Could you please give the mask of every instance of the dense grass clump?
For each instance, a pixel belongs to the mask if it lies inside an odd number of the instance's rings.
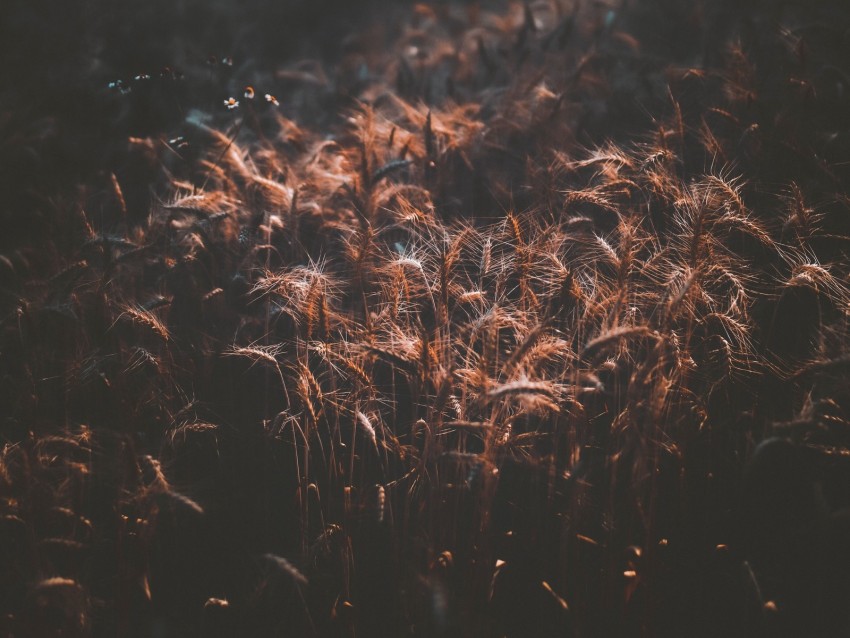
[[[848,11],[834,2],[813,9],[789,3],[581,3],[549,1],[385,6],[380,17],[365,7],[328,59],[303,61],[296,43],[276,49],[260,24],[247,28],[260,53],[242,66],[226,56],[199,63],[179,48],[182,21],[160,37],[187,66],[113,79],[86,97],[107,126],[91,144],[104,153],[72,169],[56,166],[50,149],[92,124],[46,104],[61,129],[40,139],[0,128],[8,152],[31,149],[28,161],[45,171],[12,198],[3,218],[21,225],[0,253],[0,375],[4,446],[0,455],[0,627],[11,636],[832,636],[850,630],[850,523],[849,262]],[[21,118],[19,93],[11,93],[9,122]],[[223,30],[232,9],[214,4]],[[97,50],[99,65],[118,64]]]

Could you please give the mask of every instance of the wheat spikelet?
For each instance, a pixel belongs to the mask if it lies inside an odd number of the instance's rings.
[[[308,586],[308,580],[304,574],[300,571],[288,560],[276,554],[268,553],[263,555],[263,559],[280,573],[285,576],[299,586]]]
[[[269,345],[267,346],[257,345],[251,346],[243,346],[241,347],[233,346],[222,354],[226,356],[239,356],[248,358],[256,362],[260,361],[264,361],[274,366],[279,369],[279,364],[277,358],[281,352],[281,345]]]
[[[590,341],[585,345],[581,352],[582,358],[587,358],[598,353],[613,345],[617,345],[621,340],[629,340],[635,338],[640,338],[648,336],[658,338],[657,334],[655,333],[646,326],[624,326],[606,331]]]
[[[144,326],[153,334],[166,342],[170,339],[169,331],[154,313],[140,308],[130,307],[126,307],[118,317],[118,321],[122,320],[126,320],[138,325]]]
[[[542,394],[549,398],[554,400],[558,398],[560,393],[558,387],[551,382],[545,381],[533,381],[525,379],[522,379],[502,384],[490,390],[487,396],[490,402],[509,395],[524,394]]]

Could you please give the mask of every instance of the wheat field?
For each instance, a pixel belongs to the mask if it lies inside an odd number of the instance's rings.
[[[77,0],[66,8],[12,2],[0,52],[10,72],[0,85],[0,347],[0,636],[390,637],[841,636],[850,630],[850,10],[843,3],[562,0],[398,3],[153,3],[148,9]]]

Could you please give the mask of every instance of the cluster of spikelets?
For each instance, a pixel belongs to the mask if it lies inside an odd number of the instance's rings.
[[[109,224],[70,206],[40,278],[28,273],[25,248],[3,256],[2,368],[8,442],[0,458],[3,558],[0,591],[9,632],[58,630],[60,635],[226,635],[452,635],[662,635],[708,621],[736,636],[807,617],[785,581],[797,572],[775,575],[769,563],[795,542],[835,529],[830,514],[849,504],[839,489],[848,448],[847,344],[846,171],[823,157],[841,150],[826,128],[792,124],[789,113],[818,113],[827,127],[841,117],[829,92],[840,69],[817,66],[803,54],[804,38],[790,30],[756,38],[749,53],[729,40],[709,44],[724,54],[715,65],[678,69],[643,53],[640,36],[654,9],[576,8],[540,1],[491,13],[414,7],[389,59],[355,46],[335,79],[299,68],[282,72],[296,103],[330,105],[340,117],[322,131],[244,101],[222,132],[191,117],[184,134],[200,152],[197,163],[182,163],[164,139],[132,139],[132,151],[166,175],[170,186],[154,209],[134,217],[113,174]],[[788,524],[754,540],[738,514],[745,462],[760,439],[786,436],[830,484],[802,528]],[[771,53],[780,61],[756,70],[748,59]],[[658,112],[648,119],[623,91]],[[614,130],[642,127],[606,141],[606,122]]]

